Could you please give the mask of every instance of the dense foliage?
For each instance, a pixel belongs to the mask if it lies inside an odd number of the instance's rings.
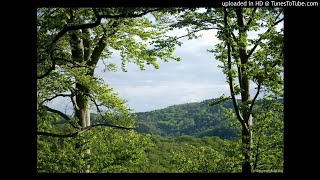
[[[85,145],[92,147],[91,154],[86,161],[90,161],[92,172],[241,172],[241,145],[239,127],[234,116],[232,116],[232,109],[231,102],[225,102],[218,106],[208,106],[214,100],[210,99],[199,103],[191,103],[171,106],[167,108],[159,110],[141,113],[137,113],[136,119],[139,125],[136,130],[145,134],[135,134],[132,130],[128,133],[121,131],[113,131],[109,129],[100,128],[87,134],[85,138],[80,136],[78,139],[58,139],[47,137],[42,137],[39,146],[46,144],[45,150],[41,149],[39,152],[40,159],[38,164],[39,172],[79,172],[85,168],[79,159],[78,153],[73,148],[81,137],[84,143],[90,141]],[[253,131],[255,136],[252,156],[254,157],[252,162],[255,171],[266,170],[277,172],[283,170],[283,100],[273,101],[260,100],[254,114],[256,121]],[[188,121],[188,117],[198,118],[201,113],[211,110],[217,119],[209,119],[206,123],[216,122],[220,128],[216,128],[204,130],[204,133],[186,134],[183,128],[177,127],[175,133],[162,129],[161,123],[159,126],[152,126],[155,131],[145,131],[152,128],[145,128],[150,124],[165,121],[166,114],[170,108],[171,118],[180,120],[175,126],[184,125],[183,121]],[[54,127],[62,129],[67,122],[62,118],[52,123]],[[102,118],[96,114],[91,113],[92,123],[98,123]],[[194,109],[185,116],[181,116],[181,111],[189,109]],[[228,137],[230,130],[233,134],[232,138]],[[229,112],[229,116],[221,112]],[[145,124],[142,129],[140,123]],[[165,116],[155,116],[163,114]],[[203,124],[204,129],[207,124]],[[155,114],[156,111],[161,112]]]
[[[38,8],[37,13],[37,156],[37,172],[226,172],[279,171],[283,170],[283,103],[277,99],[283,98],[283,28],[277,29],[276,25],[283,20],[282,8],[205,8],[201,10],[197,8]],[[222,63],[220,67],[226,76],[230,89],[230,96],[201,102],[173,106],[160,110],[134,114],[123,99],[101,78],[95,74],[98,62],[103,61],[106,71],[117,71],[116,65],[106,61],[115,52],[120,54],[121,70],[126,72],[126,63],[132,62],[144,70],[147,64],[159,69],[158,61],[181,60],[173,55],[176,46],[181,44],[180,37],[196,38],[198,32],[215,29],[219,40],[214,49],[208,51],[214,53],[215,58]],[[49,103],[63,97],[73,105],[72,115],[51,108]],[[188,34],[181,37],[166,35],[173,29],[186,27]],[[256,39],[249,38],[248,34],[263,30]],[[256,84],[256,93],[250,96],[251,83]],[[258,101],[257,96],[263,92],[263,98]],[[151,21],[146,15],[155,17],[155,21]],[[236,95],[240,95],[242,99],[236,100]],[[94,109],[98,114],[90,113]]]
[[[211,134],[198,136],[190,135],[181,135],[178,130],[176,134],[166,134],[164,129],[161,136],[156,134],[162,130],[160,125],[157,130],[151,137],[152,142],[156,145],[148,148],[145,152],[150,163],[146,168],[142,168],[140,172],[242,172],[241,164],[243,157],[241,153],[241,136],[239,132],[237,138],[227,139],[222,139]],[[251,152],[253,169],[254,172],[282,172],[284,164],[283,153],[284,148],[283,135],[283,100],[272,101],[262,100],[257,102],[257,106],[254,110],[255,123],[253,127],[254,140],[253,147],[254,151]],[[237,130],[241,129],[234,114],[232,116],[232,107],[227,108],[217,107],[217,109],[224,109],[225,112],[230,112],[229,120],[225,119],[228,123],[227,127],[232,127]],[[172,106],[158,111],[164,111],[171,108],[179,109],[183,109],[187,107],[199,106],[213,101],[207,100],[200,103],[185,104]],[[141,120],[147,125],[149,121],[154,122],[160,121],[164,120],[155,118],[159,116],[154,116],[155,111],[142,113],[145,116],[152,115],[155,119],[149,120]],[[189,113],[188,116],[197,117],[192,114],[197,114],[207,109],[214,108],[203,105],[204,109],[197,108],[193,113]],[[230,133],[226,127],[226,131],[218,130],[222,135]],[[179,114],[172,114],[173,118],[176,115],[181,118],[180,121],[185,120]],[[225,102],[224,105],[231,103]],[[212,122],[216,121],[212,118]],[[213,128],[212,132],[216,131]]]
[[[167,108],[150,112],[136,113],[137,115],[136,119],[139,125],[138,130],[139,132],[162,135],[163,136],[167,136],[188,135],[200,137],[207,136],[218,136],[223,139],[228,138],[226,139],[238,138],[240,135],[240,129],[236,127],[230,127],[230,124],[233,119],[228,116],[227,113],[232,113],[232,102],[228,101],[216,106],[212,107],[208,105],[214,100],[206,100],[200,103],[191,103],[171,106]]]
[[[243,147],[242,152],[244,156],[242,170],[243,173],[251,173],[253,168],[251,162],[253,146],[253,111],[258,95],[262,92],[269,95],[264,97],[266,99],[271,99],[283,97],[283,50],[284,46],[283,39],[283,28],[276,28],[276,26],[284,20],[282,8],[260,8],[256,7],[252,8],[232,7],[228,8],[225,7],[221,8],[206,8],[201,11],[187,10],[174,18],[173,23],[169,23],[172,28],[187,28],[187,32],[193,32],[194,36],[189,36],[189,38],[197,38],[195,32],[211,30],[213,29],[217,30],[216,36],[219,41],[213,49],[208,49],[207,51],[214,53],[215,59],[221,62],[220,68],[226,76],[226,81],[229,86],[230,96],[221,98],[228,99],[232,99],[236,117],[241,126],[242,142]],[[254,83],[256,88],[256,93],[250,93],[250,88]],[[241,95],[241,102],[236,101],[236,95]],[[259,37],[248,36],[256,33]],[[257,31],[263,32],[258,34]]]
[[[144,136],[137,134],[133,131],[129,132],[125,132],[121,130],[114,130],[109,128],[99,127],[85,134],[75,138],[59,138],[59,139],[51,137],[39,137],[38,142],[38,172],[67,172],[75,173],[84,172],[89,164],[91,172],[103,173],[108,172],[131,172],[135,170],[129,167],[139,164],[144,163],[145,155],[144,150],[151,145],[150,144],[149,136]],[[90,154],[85,151],[90,147]]]
[[[155,8],[37,8],[37,114],[38,144],[38,172],[104,172],[113,169],[112,171],[123,171],[128,164],[137,162],[145,146],[144,142],[146,137],[142,136],[130,130],[134,127],[134,118],[130,109],[127,105],[125,100],[120,98],[116,92],[101,78],[94,73],[99,61],[104,61],[106,71],[117,71],[116,65],[105,61],[115,52],[120,54],[122,63],[121,67],[122,71],[126,71],[126,62],[136,63],[143,71],[146,65],[152,65],[155,69],[159,68],[157,60],[167,61],[171,59],[180,60],[172,55],[175,48],[176,41],[171,41],[165,34],[169,29],[156,22],[152,21],[144,15],[149,13],[157,18],[161,12],[170,10]],[[51,102],[57,98],[63,98],[73,104],[73,111],[72,116],[48,106]],[[102,118],[97,125],[91,123],[90,113],[92,109],[96,110]],[[52,122],[59,120],[59,116],[64,118],[67,124],[53,125]],[[123,133],[113,129],[103,129],[109,127],[124,130]],[[56,137],[67,139],[62,140]]]

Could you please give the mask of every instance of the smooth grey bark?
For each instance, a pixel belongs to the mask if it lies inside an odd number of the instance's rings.
[[[95,68],[103,51],[107,45],[107,40],[106,38],[111,36],[115,34],[117,30],[116,28],[121,20],[115,21],[117,20],[111,20],[108,24],[111,30],[103,34],[100,38],[96,46],[91,51],[93,44],[90,38],[90,33],[88,29],[84,29],[70,32],[70,43],[72,50],[72,57],[75,62],[85,63],[89,69],[88,76],[93,77]],[[75,86],[75,90],[74,95],[72,100],[74,105],[75,116],[78,118],[79,122],[78,122],[82,129],[85,129],[91,125],[90,118],[90,109],[89,102],[90,98],[89,94],[90,88],[78,82],[77,82]],[[84,171],[86,173],[90,172],[90,165],[88,165]],[[88,155],[90,155],[90,149],[88,149],[84,152]]]
[[[78,82],[76,82],[75,86],[75,90],[73,99],[75,115],[78,120],[79,125],[81,126],[83,130],[90,126],[90,117],[89,96],[88,98],[89,92],[89,87]],[[81,35],[88,35],[89,32],[87,30],[83,30],[83,31],[78,30],[76,31],[72,31],[70,34],[70,42],[71,50],[73,61],[77,62],[82,63],[89,60],[90,54],[90,47],[91,43],[88,39],[84,38],[87,37],[81,38]],[[90,167],[85,167],[87,168],[83,171],[87,173],[90,172]]]
[[[252,136],[252,132],[251,128],[253,124],[252,117],[250,110],[250,108],[242,108],[242,113],[244,121],[245,121],[246,127],[242,127],[242,138],[243,150],[244,160],[242,166],[242,172],[245,173],[251,173],[251,156]],[[247,69],[246,65],[249,57],[247,53],[246,46],[242,44],[239,44],[239,54],[241,65],[240,70],[242,71],[238,72],[239,79],[239,83],[241,88],[241,99],[242,103],[247,103],[250,99],[249,83],[249,79],[247,73],[246,74]],[[235,10],[237,18],[237,24],[239,28],[239,39],[244,39],[242,40],[247,41],[247,34],[246,29],[247,29],[244,23],[243,16],[243,8],[236,8]]]

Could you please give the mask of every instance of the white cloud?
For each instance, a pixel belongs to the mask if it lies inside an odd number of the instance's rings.
[[[114,86],[115,90],[119,92],[120,96],[128,100],[128,103],[136,112],[153,110],[158,104],[160,109],[171,105],[191,102],[200,101],[207,99],[218,97],[225,93],[228,89],[228,85],[224,83],[217,84],[205,82],[201,82],[199,79],[198,82],[190,80],[181,81],[178,79],[164,79],[157,81],[159,79],[155,79],[154,83],[142,84],[143,81],[140,81],[132,77],[130,81],[137,82],[138,85],[125,84],[118,84]]]
[[[72,103],[71,102],[69,97],[59,97],[55,98],[52,102],[51,100],[47,105],[52,108],[55,109],[56,109],[66,114],[70,114],[69,115],[73,113]]]

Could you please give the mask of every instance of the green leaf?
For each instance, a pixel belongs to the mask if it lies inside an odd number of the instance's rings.
[[[219,104],[231,99],[231,97],[225,97],[225,95],[222,95],[222,96],[216,99],[212,102],[209,103],[209,106],[213,106],[212,107]]]

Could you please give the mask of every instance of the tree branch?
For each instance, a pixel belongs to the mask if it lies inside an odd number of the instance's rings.
[[[82,29],[82,34],[84,35],[82,39],[83,39],[84,53],[84,61],[87,62],[88,62],[90,58],[91,52],[92,41],[91,41],[89,29]]]
[[[70,94],[55,94],[53,97],[44,99],[40,104],[42,104],[46,101],[50,101],[58,97],[69,97],[72,95]]]
[[[40,76],[37,76],[37,79],[41,79],[47,76],[51,71],[55,70],[55,65],[62,65],[56,62],[59,61],[60,61],[72,63],[74,66],[71,66],[67,65],[70,67],[89,67],[85,65],[76,65],[75,66],[73,61],[63,58],[59,58],[59,57],[57,58],[52,58],[52,62],[53,62],[52,66],[47,70],[47,72]]]
[[[117,15],[100,15],[97,17],[106,18],[111,18],[115,19],[120,18],[134,18],[141,17],[149,13],[161,10],[162,9],[164,8],[156,8],[154,9],[150,9],[143,12],[137,14],[133,13],[124,13]]]
[[[214,25],[214,22],[212,22],[218,20],[214,18],[210,18],[212,19],[199,19],[195,20],[189,19],[184,19],[181,21],[174,24],[171,24],[170,27],[177,27],[178,25],[178,28],[180,24],[183,24],[185,26],[193,26],[191,25],[199,26],[197,25],[203,26],[205,22],[206,23],[209,23],[213,25]]]
[[[228,75],[230,91],[231,95],[235,110],[236,114],[236,115],[242,126],[245,126],[243,127],[247,128],[247,126],[243,118],[240,113],[238,106],[238,104],[236,100],[235,95],[233,84],[233,80],[231,72],[232,65],[231,64],[231,50],[230,43],[227,39],[227,43],[228,59]],[[224,21],[226,28],[228,28],[227,17],[228,14],[227,13],[226,8],[224,8]],[[227,35],[230,39],[230,34],[228,31]]]
[[[238,76],[238,80],[239,84],[241,90],[242,88],[242,82],[241,84],[242,80],[242,72],[241,68],[237,63]],[[231,45],[232,52],[233,51],[235,51],[235,49],[233,45]]]
[[[66,137],[75,137],[79,135],[78,132],[74,133],[66,134],[58,134],[45,132],[39,131],[38,130],[37,135],[47,136],[54,137],[68,138]]]
[[[131,18],[140,17],[149,13],[152,12],[160,10],[162,8],[158,8],[156,9],[148,10],[143,12],[139,14],[135,14],[133,13],[131,14],[125,13],[117,15],[99,15],[99,13],[94,8],[93,10],[96,16],[96,21],[92,23],[75,25],[71,26],[66,26],[57,34],[49,47],[52,48],[55,43],[66,33],[69,31],[73,31],[75,30],[92,28],[97,26],[101,24],[102,17],[103,18],[111,18],[115,19],[120,18]]]
[[[232,31],[231,34],[237,44],[239,44],[238,40]]]
[[[47,111],[55,113],[59,115],[65,119],[67,121],[68,121],[70,125],[74,128],[78,129],[79,128],[75,126],[71,121],[72,121],[70,117],[60,111],[53,109],[47,106],[43,105],[43,108],[44,106],[47,110]]]
[[[173,40],[173,41],[186,37],[191,34],[193,34],[197,32],[203,31],[204,30],[217,29],[216,27],[211,27],[213,28],[198,29],[190,32],[184,35],[177,37],[171,40]]]
[[[105,118],[103,116],[101,111],[99,107],[100,105],[101,107],[101,103],[99,106],[98,103],[94,100],[96,99],[93,99],[91,95],[89,95],[90,100],[95,104],[97,110],[99,115],[100,115],[101,119],[105,121],[103,122],[107,122]]]
[[[95,124],[90,126],[89,126],[79,131],[74,133],[64,134],[59,134],[44,132],[38,131],[37,134],[38,135],[48,136],[55,137],[67,138],[68,137],[75,137],[95,127],[101,126],[105,126],[115,128],[127,130],[135,130],[134,128],[130,128],[119,126],[108,124]]]
[[[99,114],[101,115],[101,111],[98,104],[97,103],[90,95],[89,98],[90,98],[92,102],[94,102],[95,105],[97,109]]]
[[[74,67],[89,67],[87,65],[83,65],[75,64],[77,62],[63,58],[54,58],[55,61],[61,61],[68,62],[72,64],[73,64],[73,66],[69,66],[68,64],[68,66],[73,68]],[[62,64],[57,64],[60,65]]]
[[[249,26],[250,26],[251,23],[254,18],[255,13],[257,9],[257,7],[254,7],[254,8],[251,15],[249,20],[246,25],[244,29],[244,31],[247,31]]]
[[[68,59],[57,57],[59,58],[54,58],[53,60],[57,61],[61,61],[71,63],[73,63],[73,61]],[[63,64],[58,63],[58,65],[63,65],[67,63],[61,63]]]
[[[240,89],[242,89],[242,68],[238,65],[237,64],[238,74],[238,78]]]
[[[56,60],[52,58],[51,57],[52,61],[52,66],[47,70],[48,71],[43,74],[44,75],[37,76],[37,79],[42,79],[50,74],[51,71],[55,70]]]
[[[104,34],[100,39],[98,43],[94,49],[91,55],[91,57],[90,61],[87,62],[87,65],[90,66],[96,65],[98,61],[101,54],[107,45],[105,38],[109,37],[115,34],[117,31],[116,27],[118,26],[120,22],[114,21],[110,24],[112,30],[113,31],[108,34]],[[93,71],[91,71],[91,75],[93,75]]]
[[[103,116],[102,117],[101,111],[98,104],[97,103],[90,95],[89,97],[91,100],[95,105],[97,109],[98,113],[103,120],[106,121]]]
[[[251,113],[255,102],[259,94],[261,87],[261,83],[258,83],[257,91],[254,97],[254,98],[251,103],[250,109],[250,113]]]
[[[93,9],[94,12],[96,16],[96,21],[92,23],[75,25],[67,26],[64,27],[55,37],[46,50],[47,53],[50,54],[52,53],[55,43],[64,35],[69,31],[73,31],[75,30],[92,28],[97,26],[101,24],[102,17],[103,18],[111,18],[115,19],[123,17],[124,18],[131,18],[140,17],[145,15],[151,12],[157,11],[161,9],[162,8],[155,8],[157,9],[148,10],[138,14],[131,13],[125,13],[117,15],[99,15],[95,9]],[[47,72],[42,75],[38,76],[37,75],[37,79],[41,79],[45,77],[50,74],[50,72],[54,70],[55,68],[56,63],[54,59],[52,59],[52,65],[48,70]]]
[[[284,49],[283,46],[280,54],[280,57],[284,57],[283,56]]]
[[[49,50],[48,50],[50,53],[50,50],[59,39],[65,34],[69,31],[72,31],[82,29],[92,28],[97,26],[100,25],[102,17],[97,17],[96,21],[93,23],[83,24],[71,26],[65,26],[55,37],[51,43],[49,47]]]
[[[255,50],[257,48],[258,44],[262,39],[262,38],[264,34],[268,33],[268,32],[272,30],[270,29],[285,19],[283,18],[281,18],[281,19],[277,21],[264,33],[260,37],[254,44],[256,44],[254,46],[249,52],[247,56],[247,58],[249,58]],[[277,16],[276,20],[278,17],[281,13]]]
[[[181,39],[180,38],[188,36],[189,34],[193,34],[197,32],[203,31],[204,30],[217,29],[219,29],[215,27],[211,27],[209,28],[200,29],[193,31],[192,31],[189,33],[183,36],[178,37],[177,39]]]
[[[76,100],[76,96],[75,91],[74,89],[70,89],[71,93],[71,94],[70,98],[73,105],[74,111],[79,110],[80,110],[80,109],[77,104]]]

